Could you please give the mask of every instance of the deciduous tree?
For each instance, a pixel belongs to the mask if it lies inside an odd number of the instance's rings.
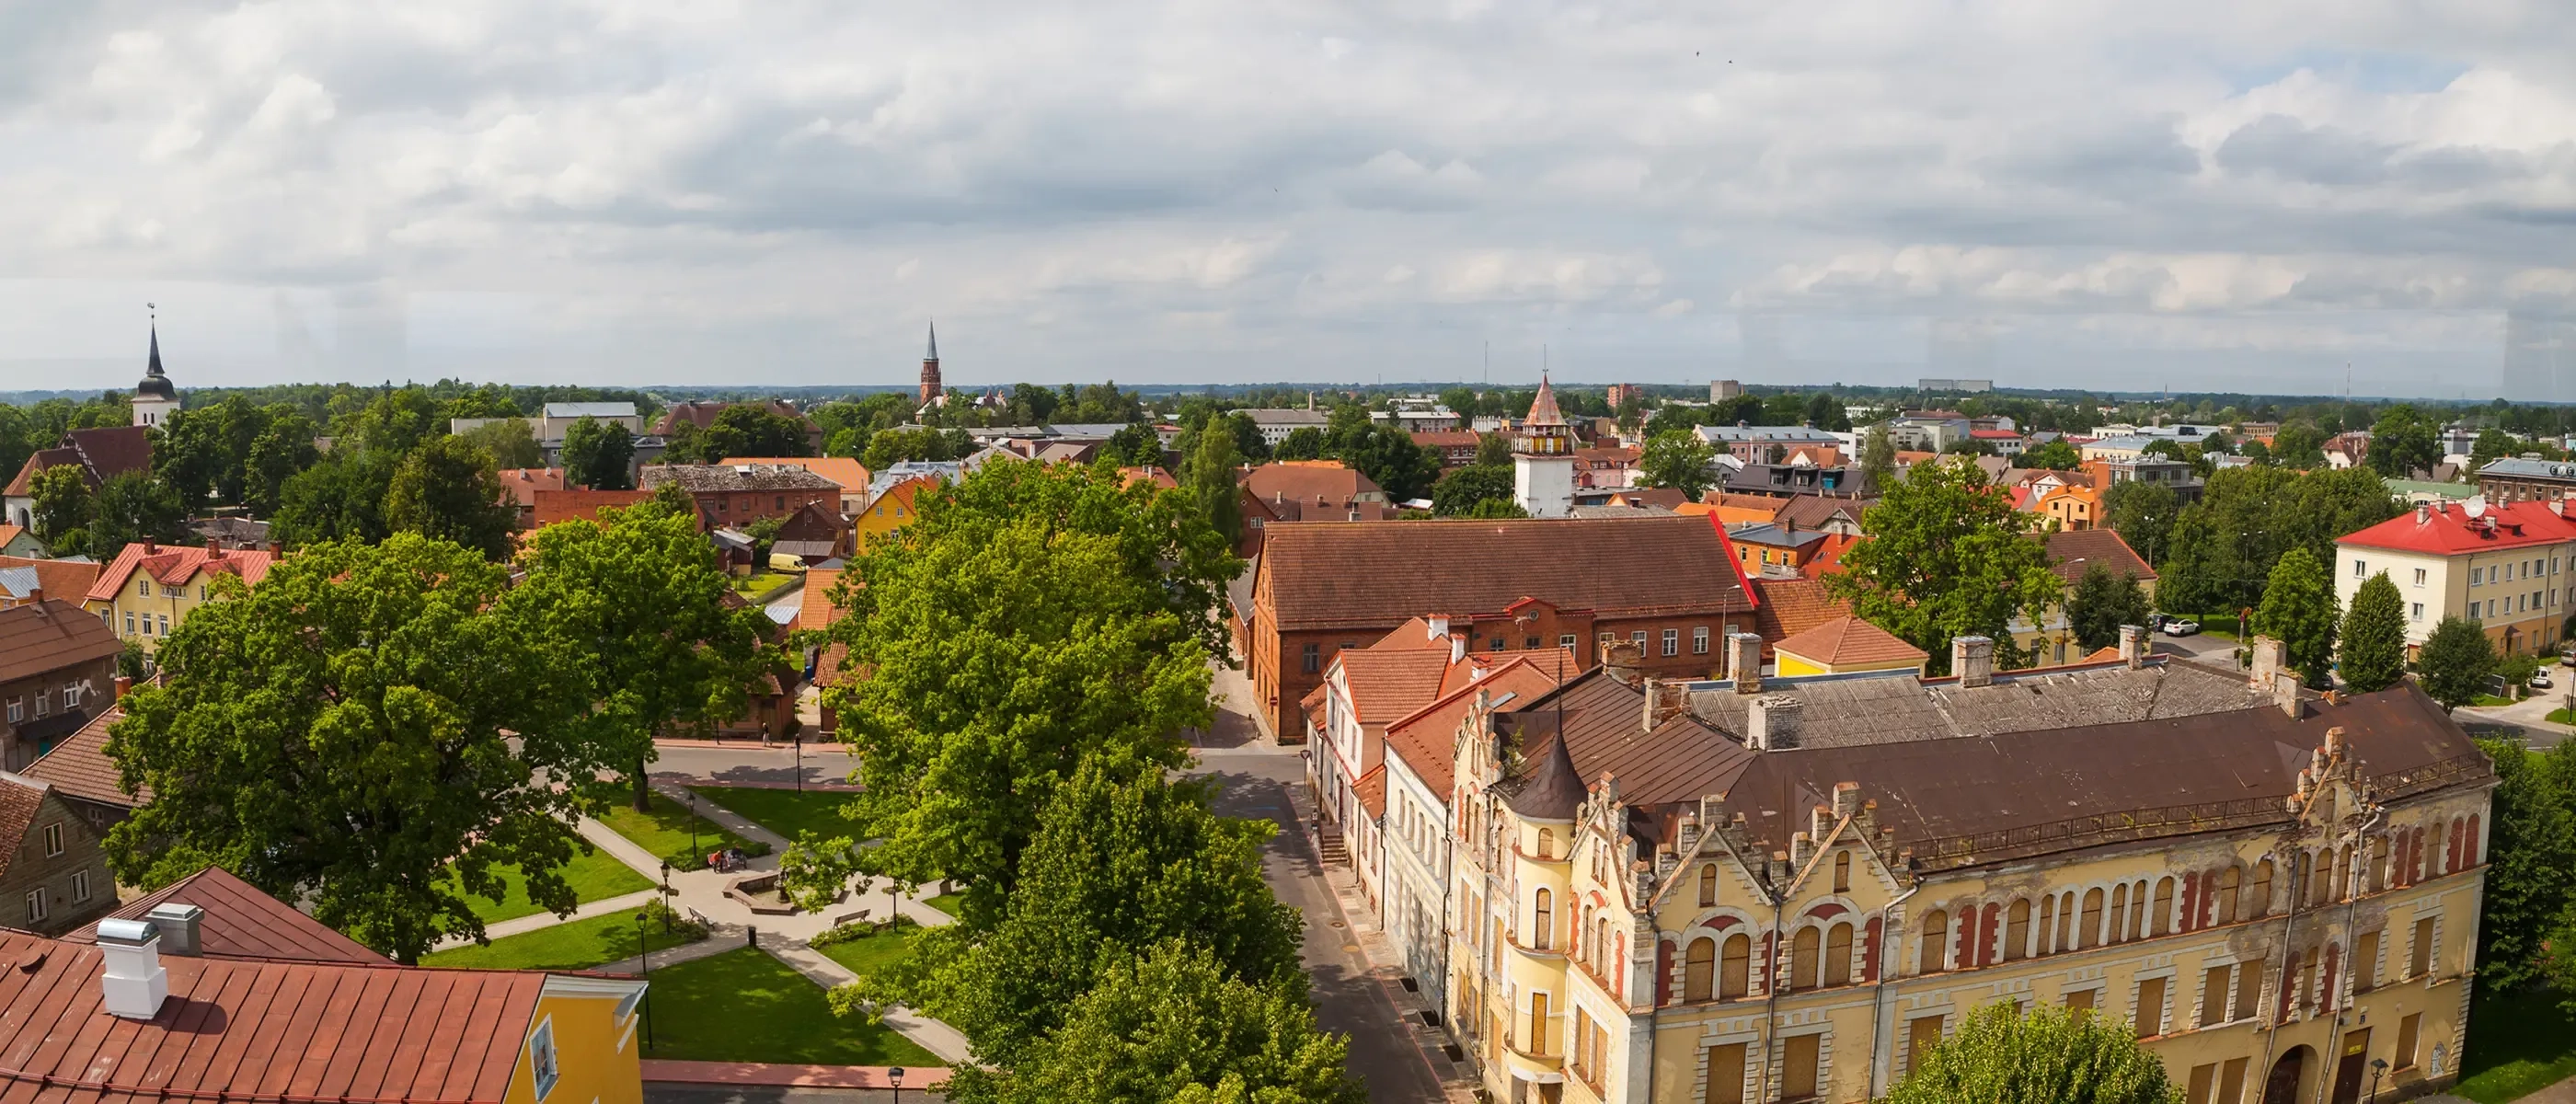
[[[2102,563],[2089,564],[2065,604],[2070,627],[2078,643],[2088,652],[2118,644],[2120,627],[2126,625],[2144,626],[2150,610],[2150,602],[2136,577],[2128,572],[2114,574]]]
[[[516,504],[499,482],[488,455],[462,438],[442,436],[430,439],[403,459],[386,488],[383,510],[384,524],[392,531],[418,533],[476,549],[497,562],[508,558],[517,518]]]
[[[2180,513],[2181,505],[2174,491],[2164,484],[2133,480],[2115,483],[2103,496],[2105,521],[2132,549],[2155,565],[2157,557],[2172,551],[2171,533]]]
[[[2325,567],[2304,547],[2294,547],[2284,554],[2271,571],[2254,618],[2254,630],[2282,641],[2287,665],[2299,672],[2309,687],[2329,687],[2339,606]]]
[[[634,440],[623,423],[583,416],[567,427],[562,448],[562,459],[567,483],[597,490],[623,490],[633,488]]]
[[[512,416],[493,419],[462,434],[458,437],[491,456],[496,467],[504,470],[535,468],[543,465],[543,452],[528,421],[523,418]]]
[[[89,552],[88,530],[95,516],[95,497],[83,469],[76,465],[64,464],[46,468],[36,473],[30,484],[32,504],[31,531],[57,557]]]
[[[2488,863],[2479,929],[2478,988],[2489,995],[2506,995],[2576,960],[2576,953],[2555,937],[2576,918],[2576,744],[2563,743],[2547,752],[2527,752],[2517,741],[2482,740],[2478,743],[2494,763],[2497,782],[2489,800]]]
[[[1433,486],[1431,494],[1435,513],[1441,516],[1463,516],[1484,502],[1512,503],[1516,494],[1513,472],[1509,467],[1474,465],[1449,471]]]
[[[1326,442],[1322,429],[1311,426],[1303,426],[1289,432],[1274,451],[1274,458],[1280,460],[1309,460],[1321,458],[1325,454]]]
[[[1640,483],[1646,486],[1679,489],[1695,502],[1715,481],[1714,469],[1715,449],[1694,431],[1682,430],[1662,433],[1649,439],[1643,449],[1637,472]]]
[[[1881,489],[1889,487],[1895,478],[1895,447],[1886,426],[1882,424],[1870,428],[1864,437],[1859,458],[1867,485]]]
[[[1241,494],[1237,471],[1240,460],[1232,419],[1217,414],[1210,419],[1190,455],[1188,477],[1190,494],[1202,516],[1230,545],[1240,539],[1242,527]]]
[[[2401,403],[2384,409],[2373,426],[2369,446],[2363,460],[2370,469],[2387,478],[2406,478],[2418,470],[2429,471],[2440,461],[2441,453],[2437,438],[2437,425],[2412,404]]]
[[[1393,424],[1364,422],[1337,441],[1339,458],[1385,490],[1392,501],[1401,502],[1425,496],[1441,473],[1437,451],[1417,445],[1408,432]]]
[[[2404,675],[2406,656],[2404,605],[2401,593],[2384,571],[2371,577],[2357,588],[2339,632],[2338,671],[2349,689],[2359,694],[2393,687]]]
[[[2016,459],[2016,465],[2031,469],[2071,470],[2081,467],[2081,456],[2076,449],[2061,439],[2047,441],[2024,450]]]
[[[1973,634],[1994,638],[1999,668],[2025,666],[2029,658],[2015,645],[2009,627],[2017,617],[2033,624],[2063,595],[2063,583],[2050,568],[2044,545],[2025,533],[2026,519],[1973,463],[1950,461],[1918,464],[1862,516],[1862,527],[1868,538],[1844,554],[1845,572],[1822,577],[1828,592],[1851,603],[1856,614],[1930,653],[1935,671],[1946,671],[1952,637]]]
[[[2480,623],[2456,615],[2444,616],[2418,649],[2417,660],[2421,687],[2448,712],[2472,703],[2491,689],[2489,683],[2499,660]]]
[[[179,542],[186,538],[186,513],[178,493],[157,477],[145,471],[125,472],[108,479],[97,491],[85,542],[95,558],[111,558],[127,544],[137,541]]]
[[[1988,1004],[1970,1014],[1952,1037],[1931,1047],[1885,1099],[1888,1104],[1954,1104],[1965,1101],[1997,1102],[2048,1101],[2054,1104],[2182,1104],[2184,1092],[2170,1080],[2162,1061],[2139,1046],[2136,1032],[2123,1022],[2088,1011],[2072,1011],[2042,1002],[2024,1014],[2014,1001]]]

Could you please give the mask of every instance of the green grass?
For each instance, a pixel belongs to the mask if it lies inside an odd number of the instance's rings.
[[[596,818],[614,831],[659,857],[692,853],[692,823],[696,824],[694,853],[706,854],[728,846],[742,846],[745,842],[702,817],[694,815],[683,804],[658,791],[650,794],[650,812],[637,812],[633,807],[630,792],[620,788],[613,795],[609,807]]]
[[[962,917],[962,896],[954,893],[948,893],[925,899],[920,902],[954,917]]]
[[[901,960],[909,954],[912,940],[920,928],[907,920],[892,933],[882,932],[817,948],[825,956],[856,973],[864,976]]]
[[[2490,695],[2481,694],[2477,696],[2472,705],[2478,707],[2498,707],[2514,704],[2512,699]]]
[[[646,1056],[667,1059],[813,1064],[941,1066],[942,1060],[886,1026],[833,1015],[822,987],[758,949],[746,947],[654,971],[650,995],[651,1039]]]
[[[2576,1074],[2576,1017],[2561,1007],[2562,993],[2545,989],[2498,998],[2478,997],[2472,1005],[2467,1056],[2461,1068],[2464,1078],[2452,1092],[2483,1104],[2506,1104]]]
[[[2560,708],[2549,713],[2546,718],[2550,722],[2562,724],[2576,724],[2576,713],[2566,708]]]
[[[561,871],[561,876],[570,884],[578,901],[584,903],[611,898],[651,888],[654,883],[604,851],[595,850],[586,855],[576,854]],[[490,870],[508,886],[503,900],[497,904],[475,893],[463,894],[471,911],[487,925],[546,911],[526,897],[524,877],[516,865],[496,864]]]
[[[577,920],[491,941],[488,945],[461,947],[424,956],[421,965],[442,968],[571,970],[586,969],[636,956],[639,907]],[[647,945],[657,951],[698,941],[706,936],[685,931],[666,932],[648,920],[646,927]]]
[[[747,576],[729,576],[729,584],[737,592],[747,596],[759,595],[784,584],[794,577],[787,573],[763,570]]]
[[[803,791],[710,785],[691,787],[700,797],[763,826],[791,842],[798,840],[803,832],[811,831],[822,839],[853,835],[854,825],[838,813],[853,798],[849,792]]]

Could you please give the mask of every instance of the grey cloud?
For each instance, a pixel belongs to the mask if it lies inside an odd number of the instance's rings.
[[[2288,179],[2335,186],[2375,184],[2387,179],[2395,148],[2337,128],[2308,126],[2288,116],[2268,115],[2232,133],[2216,150],[2216,162],[2232,172],[2268,173]]]

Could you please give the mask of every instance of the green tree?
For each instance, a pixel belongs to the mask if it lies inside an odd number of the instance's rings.
[[[633,487],[633,438],[622,422],[604,421],[584,415],[566,429],[561,455],[567,481],[577,486],[600,490],[624,490]]]
[[[2260,603],[2263,584],[2281,555],[2291,547],[2305,547],[2319,563],[2336,562],[2335,540],[2395,516],[2400,508],[2378,475],[2363,469],[2301,473],[2278,468],[2250,467],[2219,470],[2208,479],[2201,498],[2178,513],[2169,537],[2171,548],[2158,565],[2163,577],[2158,591],[2166,609],[2239,611]]]
[[[2281,466],[2303,471],[2326,467],[2326,462],[2322,448],[2327,435],[2315,425],[2305,422],[2292,422],[2283,425],[2275,435],[2269,451],[2272,461]]]
[[[2076,640],[2086,652],[2118,644],[2120,627],[2127,625],[2144,626],[2150,610],[2150,602],[2136,577],[2126,571],[2115,575],[2103,564],[2096,562],[2088,565],[2066,602],[2067,617]]]
[[[636,809],[648,808],[647,772],[657,734],[693,731],[742,715],[749,683],[767,668],[784,666],[785,657],[764,645],[765,616],[756,607],[728,605],[728,588],[711,546],[698,530],[693,513],[675,512],[657,501],[602,512],[602,524],[565,521],[532,533],[520,561],[526,577],[504,597],[500,610],[542,647],[542,657],[584,704],[549,730],[555,737],[573,739],[626,771]]]
[[[507,470],[538,468],[544,465],[543,452],[527,419],[513,416],[495,419],[459,435],[459,439],[484,451],[492,457],[497,468]]]
[[[1209,721],[1210,658],[1228,655],[1222,588],[1243,566],[1189,498],[1090,467],[995,461],[936,493],[919,495],[914,522],[853,560],[833,597],[846,612],[830,633],[872,677],[824,692],[841,718],[840,740],[859,756],[862,791],[849,806],[857,836],[886,841],[866,853],[871,872],[919,885],[945,878],[966,882],[970,904],[1005,889],[1044,797],[1092,753],[1139,771],[1177,768],[1186,756],[1174,734]]]
[[[390,453],[354,450],[347,452],[335,451],[282,483],[271,535],[281,546],[290,549],[332,540],[381,541],[389,532],[383,512],[387,494],[400,458]]]
[[[1361,472],[1398,502],[1424,497],[1441,473],[1438,451],[1417,445],[1407,431],[1388,423],[1363,423],[1340,441],[1339,458],[1348,466]]]
[[[335,452],[351,448],[401,456],[409,453],[429,438],[446,436],[447,415],[442,404],[420,387],[405,387],[384,392],[364,406],[334,420]]]
[[[1860,459],[1866,485],[1882,490],[1890,486],[1895,477],[1895,448],[1886,426],[1882,424],[1870,427],[1863,440]]]
[[[528,898],[560,915],[572,911],[575,893],[557,872],[581,845],[573,828],[581,798],[552,780],[589,777],[616,764],[546,723],[556,669],[541,661],[527,634],[493,611],[507,587],[506,569],[456,545],[405,533],[376,546],[327,541],[279,561],[257,589],[218,577],[227,599],[198,607],[156,652],[164,682],[133,689],[107,746],[127,782],[155,796],[108,834],[107,849],[121,882],[152,887],[216,862],[280,899],[307,903],[317,919],[407,963],[447,936],[479,937],[483,929],[463,895],[504,896],[496,864],[519,866]]]
[[[95,516],[95,498],[84,469],[76,465],[65,464],[48,467],[36,473],[30,484],[32,533],[55,557],[82,554],[90,550],[88,530]]]
[[[2498,658],[2480,623],[2452,614],[2438,622],[2418,650],[2417,662],[2422,689],[2448,712],[2474,701],[2489,691],[2489,680],[2497,668]]]
[[[2181,511],[2181,505],[2175,492],[2165,484],[2131,480],[2114,484],[2104,496],[2105,522],[2135,551],[2148,558],[2150,564],[2157,563],[2156,557],[2171,550],[2171,533]]]
[[[1323,430],[1312,426],[1303,426],[1289,432],[1273,453],[1274,459],[1285,461],[1290,460],[1310,460],[1322,458],[1327,447]]]
[[[1715,450],[1695,432],[1685,430],[1662,433],[1650,438],[1644,446],[1637,470],[1638,480],[1643,486],[1680,489],[1694,502],[1715,482],[1714,470]]]
[[[1240,539],[1242,530],[1241,495],[1238,473],[1240,458],[1231,419],[1218,414],[1211,418],[1199,438],[1195,452],[1189,455],[1188,489],[1202,517],[1231,545]]]
[[[2274,461],[2271,448],[2263,440],[2247,438],[2240,447],[2238,452],[2256,464],[2269,465]]]
[[[1856,614],[1930,653],[1935,671],[1946,671],[1952,637],[1974,634],[1994,639],[1998,670],[2028,665],[2029,657],[2016,645],[2008,628],[2017,617],[2034,624],[2064,593],[2063,583],[2051,569],[2045,547],[2025,532],[2026,519],[1975,465],[1964,462],[1919,463],[1862,516],[1865,539],[1844,554],[1845,571],[1821,579],[1829,593],[1851,604]]]
[[[2162,1061],[2139,1046],[2136,1032],[2123,1022],[2088,1011],[2073,1011],[2043,1003],[2024,1014],[2013,1001],[1985,1005],[1967,1017],[1952,1037],[1930,1048],[1912,1071],[1892,1088],[1884,1104],[1957,1104],[1961,1102],[2050,1102],[2054,1104],[2182,1104],[2184,1092],[2171,1082]]]
[[[956,1104],[1120,1104],[1147,1101],[1242,1101],[1248,1104],[1360,1104],[1368,1098],[1357,1078],[1347,1071],[1347,1040],[1316,1029],[1301,977],[1292,983],[1257,984],[1230,977],[1213,955],[1183,939],[1171,939],[1102,968],[1097,985],[1065,1010],[1066,1025],[1037,1044],[1010,1070],[970,1065],[955,1071],[944,1092]]]
[[[497,563],[508,558],[517,518],[517,506],[497,478],[488,455],[461,438],[442,436],[431,440],[405,457],[387,487],[383,510],[384,523],[392,531],[418,533],[476,549]]]
[[[1229,976],[1264,985],[1302,980],[1298,954],[1302,923],[1296,910],[1278,903],[1261,876],[1263,844],[1273,831],[1266,821],[1219,818],[1209,809],[1214,785],[1205,779],[1174,780],[1087,760],[1045,805],[1002,914],[988,925],[971,912],[964,923],[919,938],[912,961],[835,996],[843,1010],[880,1010],[892,1001],[923,1008],[967,1034],[981,1060],[1011,1066],[1037,1041],[1060,1026],[1067,1008],[1089,987],[1100,964],[1168,938],[1185,937],[1208,948]]]
[[[2401,403],[2383,409],[2374,425],[2364,461],[2371,470],[2387,478],[2407,478],[2417,470],[2430,471],[2442,458],[2437,436],[2437,423],[2411,404]]]
[[[2494,460],[2515,455],[2520,449],[2521,443],[2519,439],[2500,429],[2489,427],[2481,431],[2475,440],[2470,457],[2469,469],[2472,474]]]
[[[1166,462],[1158,433],[1152,424],[1140,421],[1123,427],[1101,446],[1098,456],[1115,466],[1130,467],[1162,467]]]
[[[2479,930],[2478,989],[2492,996],[2512,993],[2560,967],[2570,954],[2555,936],[2576,918],[2576,744],[2563,744],[2546,752],[2530,752],[2511,740],[2479,740],[2479,745],[2494,762],[2497,783],[2490,796],[2487,874]]]
[[[2399,590],[2383,570],[2357,588],[2339,632],[2338,669],[2349,689],[2357,693],[2369,693],[2395,685],[2403,678],[2406,659],[2404,604]]]
[[[1514,476],[1511,468],[1476,465],[1452,470],[1440,478],[1431,491],[1435,514],[1442,516],[1462,516],[1486,501],[1513,503],[1516,493]]]
[[[2081,467],[2082,461],[2079,452],[2063,439],[2047,441],[2024,450],[2016,459],[2017,466],[2030,469],[2073,470]]]
[[[1479,435],[1474,465],[1482,467],[1498,467],[1508,469],[1513,465],[1511,443],[1509,438],[1500,433],[1489,432]]]
[[[1850,431],[1852,425],[1845,405],[1829,392],[1818,392],[1808,399],[1804,412],[1806,423],[1814,428],[1835,432]]]
[[[316,428],[312,419],[287,404],[273,404],[263,409],[265,416],[243,459],[240,501],[255,517],[272,517],[280,510],[287,481],[320,462],[320,454],[314,442]]]
[[[1496,519],[1525,519],[1531,516],[1526,509],[1515,500],[1487,498],[1478,502],[1457,516],[1469,519],[1489,520]]]
[[[2327,569],[2303,546],[2287,551],[2272,568],[2253,622],[2254,631],[2282,641],[2287,665],[2300,672],[2308,686],[2330,687],[2338,604]]]
[[[94,556],[103,559],[114,555],[126,545],[137,541],[180,542],[187,538],[186,514],[177,491],[151,473],[136,471],[112,476],[97,491],[86,541]]]

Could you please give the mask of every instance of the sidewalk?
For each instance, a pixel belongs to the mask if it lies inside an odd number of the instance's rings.
[[[2576,732],[2576,728],[2549,721],[2546,715],[2567,705],[2567,693],[2559,689],[2501,707],[2461,707],[2453,715],[2462,725],[2477,724],[2521,729],[2531,747],[2537,749],[2547,749]],[[2576,672],[2566,672],[2565,677],[2576,677]]]
[[[899,1006],[887,1011],[883,1019],[887,1026],[946,1061],[953,1063],[970,1061],[971,1052],[964,1035],[948,1025]],[[856,980],[855,974],[802,941],[764,935],[759,944],[761,949],[828,990]]]

